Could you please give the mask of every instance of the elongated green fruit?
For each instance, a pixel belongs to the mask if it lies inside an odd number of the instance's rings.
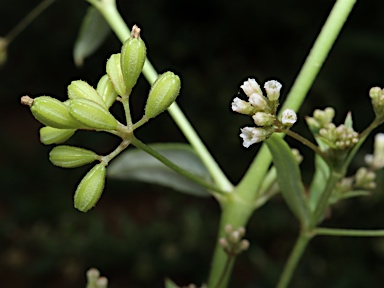
[[[76,99],[81,98],[91,100],[101,105],[106,107],[105,103],[102,98],[96,90],[90,85],[86,82],[81,80],[76,80],[71,82],[71,84],[67,87],[68,95],[69,99]]]
[[[81,181],[78,186],[75,193],[74,198],[74,207],[82,212],[86,212],[96,205],[96,204],[100,198],[104,188],[106,173],[106,167],[100,163],[94,166],[85,176]]]
[[[76,129],[84,127],[73,118],[69,112],[68,106],[54,98],[47,96],[41,96],[33,99],[28,96],[23,96],[21,100],[22,104],[29,106],[33,115],[38,121],[47,126],[60,129]]]
[[[102,98],[107,108],[110,108],[115,101],[118,95],[114,88],[114,87],[108,76],[109,75],[105,75],[100,78],[96,89],[99,94]]]
[[[64,142],[67,140],[75,133],[76,129],[59,129],[47,126],[43,127],[39,130],[40,137],[40,141],[44,144],[46,145],[55,144],[59,144]]]
[[[91,163],[97,159],[97,155],[95,152],[82,148],[64,145],[60,145],[62,146],[57,146],[52,149],[49,154],[49,158],[50,162],[56,166],[67,168],[72,168],[79,167],[83,165]]]
[[[144,41],[140,37],[140,29],[135,25],[132,30],[131,37],[126,40],[122,47],[121,54],[121,66],[123,77],[126,87],[127,91],[131,91],[135,85],[140,75],[143,68],[146,57],[146,47]]]
[[[121,54],[119,53],[117,54],[113,54],[108,60],[106,66],[106,71],[108,75],[109,78],[113,84],[114,88],[118,95],[122,96],[125,95],[126,89],[122,73],[121,64]]]
[[[145,116],[149,118],[154,118],[168,108],[175,100],[179,93],[181,85],[180,82],[180,78],[172,72],[166,72],[160,75],[159,76],[151,87],[147,101],[145,109]]]
[[[69,109],[71,114],[76,120],[90,128],[101,130],[114,130],[118,127],[118,123],[114,116],[104,107],[100,105],[93,101],[85,99],[74,99],[69,102]]]

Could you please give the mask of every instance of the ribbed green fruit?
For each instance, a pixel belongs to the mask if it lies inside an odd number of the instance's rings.
[[[109,75],[105,75],[100,78],[96,89],[99,94],[102,98],[107,108],[110,108],[115,101],[118,95],[114,88],[114,87],[108,76]]]
[[[96,90],[90,85],[86,82],[81,80],[76,80],[71,82],[71,84],[67,87],[68,95],[69,99],[87,99],[95,102],[101,105],[106,107],[105,103],[102,98]]]
[[[49,154],[49,158],[50,162],[56,166],[67,168],[72,168],[79,167],[83,165],[91,163],[97,159],[97,155],[95,152],[82,148],[64,145],[60,145],[62,146],[57,146],[52,149]]]
[[[81,128],[84,126],[73,118],[69,112],[68,106],[54,98],[47,96],[41,96],[34,99],[30,109],[34,117],[43,124],[54,128],[63,129],[76,129]]]
[[[149,118],[154,118],[165,110],[174,102],[178,95],[181,87],[180,78],[172,72],[166,72],[163,74],[159,75],[155,82],[153,84],[150,90],[145,109],[145,116]]]
[[[64,142],[67,140],[75,133],[76,129],[59,129],[47,126],[43,127],[39,130],[40,137],[40,141],[44,144],[46,145],[55,144],[59,144]]]
[[[130,37],[125,42],[122,47],[121,54],[121,66],[123,77],[127,91],[128,89],[130,92],[135,85],[140,75],[146,59],[146,47],[144,41],[140,38],[136,38]]]
[[[69,109],[71,114],[76,120],[90,128],[101,130],[114,130],[118,127],[118,123],[114,116],[104,107],[93,101],[85,99],[71,99],[69,105]]]
[[[106,66],[106,71],[108,75],[109,78],[113,84],[114,88],[118,95],[122,96],[125,95],[126,89],[125,83],[123,77],[121,66],[121,54],[119,53],[117,54],[113,54],[108,60]]]
[[[94,166],[85,176],[81,181],[78,186],[75,193],[74,198],[74,207],[82,212],[86,212],[96,205],[96,204],[100,198],[104,188],[106,173],[106,167],[100,163]]]

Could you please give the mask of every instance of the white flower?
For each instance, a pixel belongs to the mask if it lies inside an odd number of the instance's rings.
[[[295,112],[291,109],[285,109],[282,114],[282,121],[283,125],[290,126],[292,126],[297,120],[297,116]]]
[[[243,140],[243,146],[247,148],[251,145],[262,141],[269,137],[271,133],[265,129],[261,128],[249,127],[245,127],[241,129],[241,132],[240,136]]]
[[[266,109],[267,105],[268,105],[266,100],[265,97],[260,94],[256,93],[252,93],[249,98],[249,102],[259,111],[262,111]]]
[[[269,126],[273,124],[275,120],[275,116],[271,114],[263,112],[256,112],[252,117],[254,121],[255,124],[259,126]]]
[[[365,156],[365,162],[374,169],[380,169],[384,167],[384,133],[379,133],[375,135],[374,144],[374,151],[373,155],[371,154]]]
[[[280,95],[280,91],[282,87],[282,84],[279,82],[275,80],[270,80],[272,81],[267,81],[264,85],[265,91],[266,89],[268,99],[271,101],[277,101]]]
[[[249,98],[253,93],[257,93],[262,95],[262,93],[261,89],[259,85],[256,81],[255,79],[250,79],[250,78],[242,84],[240,87]]]
[[[255,109],[254,108],[250,103],[240,99],[240,98],[237,97],[233,99],[232,105],[231,107],[234,112],[237,112],[242,114],[246,114],[248,115],[253,114]]]

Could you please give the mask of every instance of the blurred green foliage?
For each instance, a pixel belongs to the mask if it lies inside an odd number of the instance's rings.
[[[31,96],[50,95],[66,99],[66,87],[71,80],[82,79],[94,85],[105,70],[105,63],[110,54],[119,51],[121,43],[111,34],[102,48],[79,69],[73,65],[72,49],[87,3],[83,1],[68,0],[55,3],[9,46],[8,61],[0,70],[0,130],[1,159],[0,188],[0,287],[85,287],[85,270],[95,265],[110,281],[110,287],[162,287],[163,278],[169,276],[178,283],[202,282],[207,275],[219,217],[219,208],[213,199],[197,199],[160,188],[131,182],[108,182],[103,196],[97,208],[84,215],[73,208],[72,199],[76,185],[87,169],[64,170],[55,167],[48,162],[48,148],[38,142],[39,124],[19,102],[20,96],[27,94]],[[149,57],[159,72],[169,69],[182,76],[182,91],[178,102],[213,154],[234,182],[238,182],[258,148],[243,149],[238,134],[246,118],[235,116],[230,110],[231,99],[238,93],[240,83],[248,77],[254,77],[261,82],[276,78],[284,84],[282,94],[286,94],[301,66],[334,1],[326,0],[217,1],[117,1],[121,12],[130,26],[137,23],[142,29],[142,35],[147,44]],[[299,114],[299,124],[292,129],[310,137],[303,118],[317,108],[334,106],[337,112],[336,119],[341,122],[348,111],[352,111],[356,128],[361,131],[373,117],[367,90],[374,85],[384,86],[384,34],[383,1],[367,0],[358,2]],[[384,241],[380,239],[357,239],[321,237],[311,243],[293,279],[292,287],[381,287],[384,273]],[[297,222],[288,211],[281,198],[277,197],[256,212],[249,226],[250,250],[239,257],[231,287],[274,287],[297,232]],[[383,228],[383,175],[379,175],[377,192],[370,198],[349,200],[333,209],[326,226],[356,228]],[[137,133],[146,142],[185,141],[183,136],[165,113]],[[28,11],[38,4],[38,0],[2,0],[0,4],[0,35],[4,36]],[[86,132],[77,134],[70,142],[103,153],[108,153],[118,139]],[[134,118],[142,116],[148,84],[141,78],[132,98]],[[309,181],[312,169],[312,154],[304,148],[304,177]],[[351,168],[351,172],[362,163],[363,155],[371,150],[371,138]],[[289,141],[295,147],[299,147],[295,141]]]

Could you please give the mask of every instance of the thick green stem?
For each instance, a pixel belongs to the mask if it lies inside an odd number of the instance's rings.
[[[276,287],[279,288],[284,288],[288,287],[288,286],[296,268],[300,259],[305,251],[306,248],[311,238],[311,235],[307,233],[303,232],[299,235],[299,236],[291,253],[281,275],[278,283]]]
[[[317,228],[313,231],[315,235],[332,236],[338,236],[357,237],[383,237],[384,235],[384,230],[365,230],[345,229],[325,228]]]
[[[221,205],[222,211],[218,237],[211,268],[208,284],[208,288],[222,288],[227,287],[235,259],[235,256],[232,256],[233,260],[228,263],[228,256],[220,245],[218,245],[218,240],[224,236],[224,227],[229,224],[236,228],[245,226],[254,210],[253,202],[244,201],[238,197],[236,193],[231,193],[226,198],[221,201]]]
[[[233,191],[233,186],[212,156],[192,126],[175,101],[168,109],[168,111],[173,119],[189,142],[193,147],[207,168],[218,187],[222,190],[229,191]],[[130,31],[117,9],[114,1],[108,1],[89,0],[89,2],[97,8],[104,17],[121,42],[123,42],[130,37]],[[158,74],[151,63],[146,59],[142,72],[150,85],[157,79]]]

